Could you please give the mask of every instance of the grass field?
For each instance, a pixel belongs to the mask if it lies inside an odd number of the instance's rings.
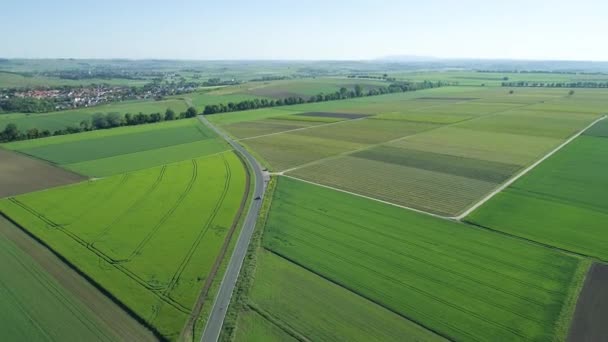
[[[442,338],[406,319],[378,305],[272,253],[263,250],[258,256],[256,271],[256,280],[251,290],[250,298],[254,312],[261,312],[264,317],[268,317],[285,330],[296,336],[301,336],[312,341],[330,340],[369,341],[373,340],[384,341],[442,341]],[[249,327],[241,327],[239,331],[251,331]],[[237,341],[249,340],[237,337]]]
[[[12,149],[62,166],[69,169],[91,176],[101,177],[145,168],[216,153],[229,149],[228,145],[216,137],[215,133],[204,126],[196,119],[189,119],[138,126],[124,127],[108,130],[100,130],[78,134],[53,137],[42,139],[22,141],[4,145],[7,149]]]
[[[78,127],[81,121],[89,119],[96,113],[118,113],[123,115],[127,113],[136,114],[141,112],[146,114],[157,113],[164,114],[167,108],[171,108],[177,113],[183,112],[187,109],[187,105],[182,99],[170,99],[172,100],[154,101],[136,101],[120,102],[86,108],[46,113],[34,113],[28,114],[22,113],[0,114],[0,128],[4,129],[7,123],[13,123],[22,131],[32,128],[43,130],[47,129],[52,131],[72,126]]]
[[[111,329],[100,321],[93,312],[66,290],[26,253],[0,234],[0,298],[0,339],[7,341],[83,340],[92,341],[114,341],[118,339]],[[9,224],[0,217],[0,225]]]
[[[570,97],[563,89],[520,89],[512,95],[502,88],[474,87],[444,87],[416,92],[289,106],[296,111],[290,114],[278,112],[252,112],[248,121],[244,111],[232,120],[230,114],[211,116],[225,130],[237,137],[246,138],[242,141],[273,171],[282,172],[288,171],[289,175],[397,204],[445,216],[457,216],[511,177],[549,152],[565,140],[585,127],[599,116],[599,112],[557,111],[546,110],[542,106],[559,101],[573,101],[585,106],[588,100],[602,101],[599,92],[582,90]],[[284,124],[286,117],[295,120],[308,112],[318,112],[336,116],[365,114],[370,116],[329,124],[314,125],[298,124]]]
[[[575,298],[588,264],[576,258],[551,250],[461,224],[435,218],[282,177],[275,194],[264,237],[264,247],[277,254],[399,315],[453,340],[542,340],[563,339],[567,330]]]
[[[267,82],[254,82],[244,85],[241,91],[244,94],[251,94],[259,97],[282,98],[293,96],[306,98],[321,93],[333,93],[337,91],[342,87],[352,90],[358,84],[362,86],[365,91],[371,89],[389,85],[389,83],[381,80],[361,80],[345,78],[317,78],[313,79],[286,80]]]
[[[232,151],[218,155],[196,159],[45,191],[5,199],[0,202],[0,210],[47,244],[133,311],[167,338],[177,338],[204,284],[210,280],[207,276],[215,263],[230,228],[235,221],[243,198],[246,181],[244,165]]]
[[[90,79],[76,80],[64,79],[56,77],[34,76],[29,77],[14,73],[6,72],[0,72],[0,88],[14,88],[37,87],[62,86],[84,86],[92,84],[128,85],[131,86],[142,86],[150,81],[148,80],[114,79]]]
[[[608,195],[605,190],[608,186],[608,158],[608,138],[601,136],[606,127],[605,120],[587,132],[589,134],[581,136],[526,175],[466,218],[470,222],[560,248],[608,261],[608,232],[605,225],[608,220]]]

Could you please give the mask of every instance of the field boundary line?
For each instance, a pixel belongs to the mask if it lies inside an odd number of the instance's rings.
[[[365,146],[354,150],[345,151],[338,154],[329,156],[299,165],[294,166],[294,167],[276,172],[278,174],[282,174],[306,167],[324,162],[325,161],[334,159],[370,149],[387,144],[389,144],[404,140],[428,132],[450,127],[456,126],[463,123],[500,114],[506,112],[519,109],[538,104],[536,101],[535,103],[527,104],[511,108],[491,112],[478,116],[473,117],[455,122],[446,124],[441,124],[425,122],[419,122],[424,123],[435,124],[437,127],[427,129],[404,136],[396,138],[391,140]],[[444,106],[447,104],[443,104],[439,105],[434,105],[427,107],[421,107],[424,109],[440,106]],[[454,104],[465,103],[474,101],[461,101]]]
[[[305,127],[267,134],[239,139],[234,139],[237,141],[247,140],[269,136],[296,131],[315,128],[320,127],[337,124],[367,119],[372,119],[376,116],[381,114],[366,114],[367,116],[355,119],[345,120],[323,124]],[[464,103],[474,101],[472,100],[464,100],[466,101],[461,101],[450,104],[435,104],[418,108],[415,109],[417,110],[419,109],[424,110],[436,107],[446,106],[456,104]],[[243,121],[244,122],[252,122],[265,120],[263,119],[259,120]],[[297,113],[306,113],[298,110]],[[274,117],[269,117],[267,119],[271,119]],[[466,121],[466,119],[460,121],[458,122]],[[411,99],[407,101],[414,101]],[[340,111],[335,113],[341,113]],[[288,115],[294,115],[293,113]]]
[[[321,278],[326,281],[337,286],[346,291],[364,300],[376,305],[380,308],[382,308],[405,320],[410,322],[448,341],[454,341],[453,338],[425,324],[419,320],[415,319],[397,311],[392,308],[385,305],[369,296],[358,291],[340,282],[318,272],[312,268],[299,262],[283,253],[261,246],[264,250],[316,276]]]
[[[100,292],[117,305],[140,324],[147,329],[160,340],[164,339],[163,335],[154,326],[128,306],[120,299],[81,269],[67,258],[50,246],[50,245],[13,219],[4,212],[0,211],[0,215],[19,229],[36,242],[49,251],[65,264],[67,266],[87,281]]]
[[[453,220],[453,218],[436,214],[422,210],[414,208],[401,205],[376,198],[368,196],[334,187],[310,181],[306,180],[296,177],[288,175],[278,173],[274,175],[276,175],[285,177],[304,182],[310,184],[322,187],[341,192],[367,199],[397,207],[405,209],[419,213],[429,215],[438,218],[446,220]]]
[[[259,138],[280,134],[309,129],[321,127],[338,124],[356,121],[367,119],[370,119],[371,115],[360,118],[345,120],[338,121],[305,127],[298,128],[284,131],[265,134],[256,136],[237,139],[235,140],[238,141],[249,140]],[[249,121],[254,123],[255,121]],[[291,115],[296,115],[294,114],[288,114]],[[257,120],[260,121],[262,120]]]
[[[528,173],[544,161],[559,151],[597,123],[605,119],[607,115],[603,115],[575,134],[552,150],[550,151],[534,163],[526,168],[493,191],[487,195],[475,204],[458,216],[450,217],[448,218],[460,221],[489,200],[512,184],[520,178]]]

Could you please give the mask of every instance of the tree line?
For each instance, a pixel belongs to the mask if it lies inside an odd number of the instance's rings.
[[[514,81],[512,82],[502,82],[502,87],[535,87],[558,88],[608,88],[608,82],[590,81],[566,82],[549,82],[527,81]]]
[[[52,132],[47,129],[41,130],[37,128],[31,128],[21,132],[14,123],[7,124],[4,130],[0,131],[0,142],[7,142],[33,139],[77,133],[102,129],[108,129],[123,126],[130,126],[189,118],[195,117],[198,113],[194,107],[189,107],[186,111],[178,114],[171,109],[167,109],[164,114],[158,113],[145,114],[141,112],[137,114],[133,114],[127,113],[123,115],[114,112],[110,113],[96,113],[92,115],[91,119],[82,120],[78,126],[68,126],[63,129],[59,129]]]
[[[423,89],[434,88],[446,85],[448,83],[439,81],[437,82],[426,81],[422,82],[396,82],[384,87],[373,88],[366,91],[361,85],[356,85],[350,90],[344,87],[333,93],[320,93],[307,99],[293,96],[282,99],[257,99],[234,102],[206,105],[203,111],[204,115],[248,110],[293,105],[297,104],[321,102],[346,99],[369,96],[374,96],[386,94],[413,91]]]
[[[0,113],[5,112],[12,112],[35,113],[40,113],[54,111],[56,106],[56,101],[51,100],[47,99],[39,99],[27,97],[9,97],[11,98],[0,99]]]

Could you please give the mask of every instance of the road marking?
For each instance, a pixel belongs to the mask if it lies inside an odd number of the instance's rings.
[[[561,144],[531,165],[512,178],[508,181],[504,183],[494,191],[487,195],[481,200],[468,209],[460,215],[454,217],[450,217],[450,219],[461,220],[490,199],[498,193],[500,192],[533,169],[548,158],[560,150],[582,134],[598,122],[602,121],[606,118],[606,114],[596,120]]]

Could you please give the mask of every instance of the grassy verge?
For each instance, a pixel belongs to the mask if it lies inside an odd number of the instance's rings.
[[[225,318],[219,340],[223,342],[233,340],[237,326],[237,321],[240,311],[249,310],[247,300],[249,291],[252,285],[256,268],[257,256],[259,248],[261,248],[262,237],[268,214],[270,210],[273,196],[276,185],[276,178],[273,177],[268,184],[266,194],[263,198],[263,203],[249,247],[245,260],[238,279],[234,293]]]
[[[233,235],[228,248],[218,270],[218,273],[213,281],[205,300],[206,302],[201,311],[194,325],[193,330],[189,335],[184,335],[183,341],[200,341],[204,329],[212,309],[214,301],[218,293],[223,278],[242,229],[244,221],[247,215],[247,211],[251,203],[253,191],[250,190],[247,200],[244,206],[244,210],[240,215],[237,227]],[[255,183],[254,177],[249,177],[249,189],[254,189],[253,188]]]
[[[583,287],[586,276],[592,263],[591,259],[582,259],[578,268],[573,276],[572,284],[563,305],[562,310],[556,323],[554,337],[555,341],[566,341],[572,319],[576,306],[577,300]]]

